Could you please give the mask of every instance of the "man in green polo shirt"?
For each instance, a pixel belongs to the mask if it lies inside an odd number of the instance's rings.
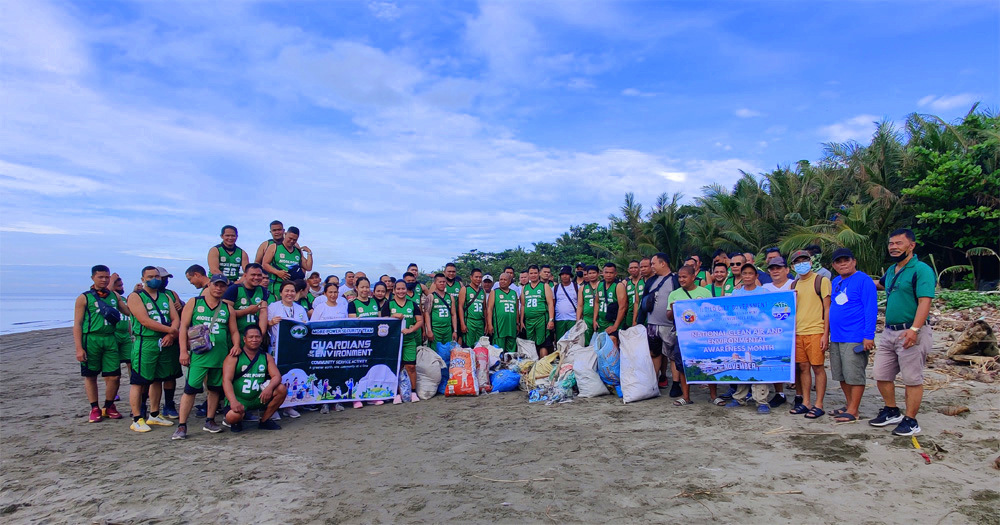
[[[887,300],[885,316],[885,328],[878,342],[874,361],[873,374],[885,404],[876,418],[869,420],[870,425],[880,427],[899,423],[893,431],[893,435],[910,436],[921,431],[915,418],[921,403],[923,392],[923,370],[927,356],[933,345],[933,335],[930,326],[926,325],[932,301],[935,294],[936,277],[932,268],[925,263],[918,261],[913,252],[916,246],[914,233],[908,229],[897,229],[890,234],[888,248],[890,257],[896,264],[890,267],[880,282],[879,288],[886,290]],[[901,375],[905,390],[905,415],[896,405],[894,381],[897,375]]]

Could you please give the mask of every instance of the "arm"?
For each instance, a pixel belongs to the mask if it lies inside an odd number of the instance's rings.
[[[524,315],[525,297],[523,293],[518,295],[517,306],[517,317],[518,331],[524,328]]]
[[[137,294],[133,294],[128,299],[130,310],[134,313],[133,317],[143,326],[157,332],[171,334],[169,333],[177,334],[173,326],[164,325],[150,318],[144,306],[142,301]],[[176,319],[177,316],[171,316]]]
[[[831,301],[831,297],[828,295],[823,298],[823,307],[826,314],[824,317],[824,331],[820,346],[824,352],[828,349],[829,345],[830,331],[829,314]]]
[[[593,308],[592,321],[591,319],[593,331],[596,331],[598,327],[599,301],[599,295],[596,288],[592,298]]]
[[[921,329],[924,325],[928,317],[932,301],[932,297],[918,297],[916,314],[912,324],[912,329],[904,330],[901,336],[904,340],[904,348],[909,348],[917,344],[918,334],[915,330]]]
[[[277,245],[275,244],[269,247],[268,247],[263,257],[263,262],[261,263],[264,269],[271,274],[277,275],[282,279],[289,279],[289,274],[285,271],[279,270],[272,265]]]
[[[222,385],[225,397],[229,403],[231,408],[235,413],[242,414],[245,412],[245,408],[236,398],[232,383],[234,378],[236,365],[239,358],[231,355],[225,358],[222,369],[223,374]]]
[[[190,326],[193,312],[193,308],[195,301],[190,301],[184,308],[181,314],[181,324],[179,334],[180,358],[180,363],[185,366],[190,366],[189,343],[187,330]]]
[[[421,326],[427,327],[427,330],[424,330],[424,334],[425,338],[429,341],[435,341],[434,337],[433,330],[430,329],[432,321],[431,316],[434,308],[422,308],[423,312],[423,316],[420,316]],[[425,304],[428,302],[424,300]],[[432,304],[433,300],[430,301]]]
[[[453,334],[453,340],[458,340],[458,315],[453,303],[451,310],[451,323]]]
[[[578,320],[582,320],[584,288],[580,287],[577,293],[576,318]]]
[[[313,266],[313,252],[306,246],[300,247],[302,254],[302,258],[300,262],[301,268],[305,271],[311,271]]]
[[[258,306],[260,307],[258,318],[258,324],[263,334],[267,334],[268,322],[268,314],[267,303],[262,301]]]
[[[265,356],[268,362],[268,369],[269,381],[268,386],[262,389],[260,396],[261,401],[266,404],[272,399],[275,391],[282,382],[282,377],[274,359],[271,355],[265,353]]]
[[[464,309],[466,301],[466,288],[464,285],[459,292],[457,300],[457,308],[458,322],[460,330],[463,334],[467,332],[467,328],[465,320]]]
[[[216,275],[222,273],[219,266],[219,255],[218,250],[213,246],[208,253],[207,260],[209,268],[210,275]]]
[[[618,330],[625,316],[628,303],[627,294],[623,283],[618,283],[616,286],[616,299],[619,305],[618,311],[615,323],[607,329],[608,334],[617,330]]]
[[[258,264],[262,264],[263,258],[266,252],[268,246],[268,242],[264,240],[259,246],[256,252],[254,262]]]
[[[74,316],[73,335],[75,346],[76,360],[82,363],[86,360],[86,352],[83,346],[82,327],[87,301],[85,296],[81,294],[75,301],[74,310]]]
[[[493,331],[492,325],[493,315],[493,309],[495,293],[491,290],[486,301],[485,324],[485,333],[488,335],[492,335]]]
[[[548,321],[547,326],[547,330],[554,330],[554,303],[553,288],[549,286],[544,286],[545,297],[547,305]]]
[[[116,291],[111,291],[114,293],[117,300],[118,310],[125,315],[131,315],[131,311],[127,304],[127,300],[123,297]]]
[[[422,315],[416,315],[415,318],[415,324],[414,324],[412,332],[416,332],[419,330],[424,327],[424,320]]]
[[[229,355],[234,357],[239,355],[241,348],[241,339],[234,310],[229,304],[223,303],[221,305],[229,310],[228,323],[229,332],[231,337],[232,346]]]
[[[875,348],[874,341],[874,337],[877,321],[878,306],[877,305],[877,291],[873,281],[867,280],[862,284],[862,300],[864,315],[864,336],[863,344],[865,349],[870,351]]]

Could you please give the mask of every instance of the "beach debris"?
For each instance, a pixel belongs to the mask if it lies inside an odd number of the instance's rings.
[[[970,412],[969,407],[962,405],[948,405],[938,409],[939,413],[950,416],[955,416],[962,413]]]
[[[995,368],[1000,354],[1000,349],[995,332],[985,319],[981,318],[970,323],[962,332],[945,354],[954,361],[979,364],[986,368]],[[987,376],[992,381],[992,376]]]
[[[507,480],[493,479],[473,474],[473,477],[487,481],[499,483],[529,483],[534,482],[553,481],[553,478],[539,478],[516,480]]]
[[[929,455],[922,450],[920,444],[915,436],[911,436],[911,441],[914,447],[923,459],[925,460],[925,464],[931,464],[931,460]]]
[[[957,431],[952,431],[946,429],[942,431],[942,434],[949,435],[953,435],[957,437],[958,438],[962,438],[963,434],[962,433]]]
[[[993,464],[993,468],[999,470],[1000,470],[1000,456],[999,456],[994,460]]]

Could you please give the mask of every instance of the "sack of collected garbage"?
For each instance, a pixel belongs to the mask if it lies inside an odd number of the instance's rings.
[[[536,362],[539,358],[536,345],[534,341],[518,338],[516,340],[518,357],[519,356]]]
[[[534,387],[534,378],[533,374],[535,361],[526,358],[511,362],[511,366],[515,367],[520,376],[519,389],[528,392]]]
[[[441,372],[442,374],[441,381],[438,388],[438,394],[445,394],[449,377],[448,364],[450,362],[452,349],[459,346],[456,342],[450,342],[446,343],[436,343],[434,347],[437,353],[441,358],[445,364]]]
[[[417,350],[416,368],[417,380],[417,394],[420,399],[429,399],[438,393],[438,389],[442,378],[442,369],[447,370],[447,363],[433,350],[429,347],[425,346],[420,346]]]
[[[572,361],[577,387],[579,391],[579,397],[583,398],[596,397],[610,394],[597,371],[597,356],[592,347],[585,347],[573,353]]]
[[[403,402],[412,402],[412,387],[408,373],[404,370],[400,370],[398,381],[398,392]]]
[[[502,369],[491,374],[490,379],[492,387],[492,393],[509,392],[518,390],[519,384],[522,376],[516,371],[507,369]]]
[[[491,389],[489,370],[490,366],[489,361],[489,350],[485,347],[478,347],[473,350],[474,354],[477,379],[480,393],[489,393]]]
[[[528,386],[543,386],[548,383],[553,370],[558,364],[559,352],[554,352],[534,362],[531,374],[531,382]]]
[[[577,320],[573,327],[571,328],[557,341],[555,350],[562,352],[562,356],[567,356],[566,351],[573,346],[577,346],[586,347],[588,342],[585,340],[586,332],[586,322],[583,320]]]
[[[451,358],[449,362],[449,374],[445,396],[477,396],[479,392],[479,388],[476,370],[476,360],[473,350],[465,348],[461,348],[456,345],[451,351]]]
[[[656,397],[660,396],[656,374],[650,354],[645,326],[636,326],[619,332],[620,344],[620,382],[623,402],[627,403]]]
[[[604,332],[599,332],[594,341],[594,348],[597,358],[598,366],[597,370],[603,382],[610,386],[615,386],[620,384],[620,358],[618,349],[616,349],[612,340],[608,334]]]

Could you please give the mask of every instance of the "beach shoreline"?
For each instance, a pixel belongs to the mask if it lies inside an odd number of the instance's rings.
[[[47,522],[98,523],[268,522],[435,523],[460,520],[477,523],[671,522],[697,520],[739,523],[896,523],[901,522],[1000,523],[998,473],[991,465],[1000,451],[1000,385],[954,378],[925,394],[917,438],[932,460],[928,466],[907,439],[863,423],[835,424],[829,416],[811,422],[782,408],[760,416],[752,407],[729,409],[711,405],[702,386],[692,388],[695,405],[675,408],[667,396],[626,405],[610,396],[551,406],[528,404],[523,392],[464,398],[437,397],[415,404],[372,406],[327,414],[307,413],[297,420],[283,419],[281,431],[208,434],[194,418],[187,442],[170,441],[171,428],[155,428],[145,435],[128,431],[127,402],[117,404],[127,418],[90,424],[69,327],[0,336],[0,440],[2,444],[0,514],[8,523]],[[882,403],[870,379],[861,407],[862,416],[873,417]],[[842,405],[844,395],[831,383],[826,409]],[[966,405],[971,411],[956,417],[937,412],[945,405]],[[127,400],[127,378],[123,377],[122,397]]]

